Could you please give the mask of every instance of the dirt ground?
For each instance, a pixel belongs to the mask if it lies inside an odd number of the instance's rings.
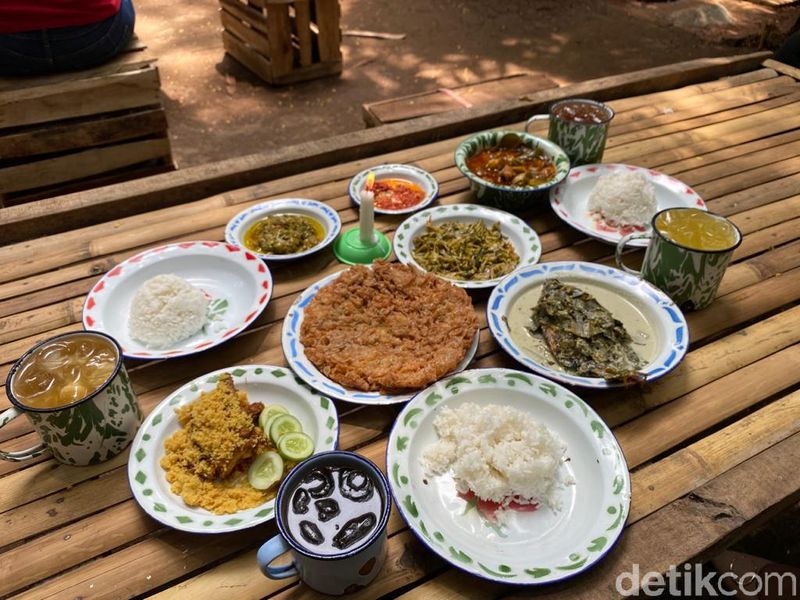
[[[137,32],[158,57],[174,153],[178,166],[185,167],[362,129],[361,103],[487,79],[523,71],[544,73],[560,84],[701,57],[729,55],[754,49],[721,42],[722,37],[757,39],[766,22],[780,21],[785,28],[797,11],[772,11],[750,1],[725,1],[734,24],[720,28],[683,28],[670,25],[671,13],[712,0],[646,3],[633,0],[507,0],[492,2],[473,0],[407,0],[401,3],[384,0],[342,0],[342,29],[406,33],[404,40],[381,40],[344,36],[343,41],[344,71],[341,77],[323,79],[287,87],[269,87],[223,52],[217,0],[166,2],[162,0],[136,0]]]

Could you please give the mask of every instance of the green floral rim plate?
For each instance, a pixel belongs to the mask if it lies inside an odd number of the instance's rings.
[[[260,506],[226,515],[216,515],[204,509],[187,506],[179,496],[172,493],[159,462],[164,453],[164,441],[180,428],[174,412],[177,407],[193,402],[202,393],[215,389],[220,373],[230,373],[237,388],[246,391],[250,402],[276,403],[284,405],[301,423],[305,432],[315,441],[315,453],[335,449],[338,441],[338,418],[336,408],[330,399],[319,394],[297,379],[289,368],[264,365],[243,365],[219,370],[202,376],[183,386],[171,394],[152,411],[141,426],[131,447],[128,469],[129,482],[135,499],[148,515],[170,527],[184,531],[198,533],[220,533],[241,530],[266,522],[274,517],[274,499]]]
[[[558,384],[529,373],[497,368],[468,370],[438,382],[413,398],[399,415],[391,432],[387,449],[387,470],[395,503],[409,526],[427,547],[455,566],[480,577],[504,583],[525,585],[551,583],[571,577],[592,567],[604,557],[621,535],[630,505],[630,477],[623,454],[613,434],[596,412],[577,396]],[[480,405],[499,404],[525,411],[559,435],[566,445],[568,459],[562,467],[575,482],[561,489],[561,510],[554,510],[544,506],[533,512],[511,512],[507,524],[500,525],[487,520],[474,508],[474,504],[458,497],[451,473],[434,476],[426,474],[421,462],[422,453],[438,438],[432,425],[435,415],[442,406],[455,406],[464,402],[473,402]]]
[[[424,270],[413,258],[412,253],[415,238],[425,232],[425,227],[429,219],[434,223],[445,221],[456,221],[471,222],[482,220],[488,227],[500,222],[501,232],[513,246],[519,258],[516,269],[537,263],[541,255],[541,243],[537,233],[521,219],[507,212],[474,204],[465,203],[429,208],[406,219],[398,228],[393,240],[394,252],[402,264],[410,264]],[[488,280],[461,280],[447,279],[455,285],[467,289],[490,288],[498,284],[506,275]]]

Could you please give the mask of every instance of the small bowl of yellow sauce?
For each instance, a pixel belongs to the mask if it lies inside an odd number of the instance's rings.
[[[336,211],[321,202],[308,199],[291,198],[265,202],[249,208],[239,213],[229,221],[226,228],[225,237],[227,242],[245,248],[266,261],[282,261],[293,260],[317,252],[334,241],[341,229],[341,221]]]

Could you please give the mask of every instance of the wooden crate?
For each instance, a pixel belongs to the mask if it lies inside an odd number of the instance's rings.
[[[272,84],[289,84],[325,76],[338,75],[342,69],[340,10],[338,0],[220,0],[220,16],[223,28],[222,37],[226,52],[265,81]]]
[[[123,54],[105,65],[89,70],[36,77],[0,79],[0,206],[7,206],[174,169],[167,131],[167,122],[160,98],[160,81],[155,59],[138,40],[134,40]]]

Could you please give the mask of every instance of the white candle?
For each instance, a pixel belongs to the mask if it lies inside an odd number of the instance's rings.
[[[360,209],[359,218],[360,240],[362,244],[371,246],[377,243],[374,233],[374,194],[371,190],[371,184],[374,179],[372,177],[368,177],[367,185],[360,195]]]

